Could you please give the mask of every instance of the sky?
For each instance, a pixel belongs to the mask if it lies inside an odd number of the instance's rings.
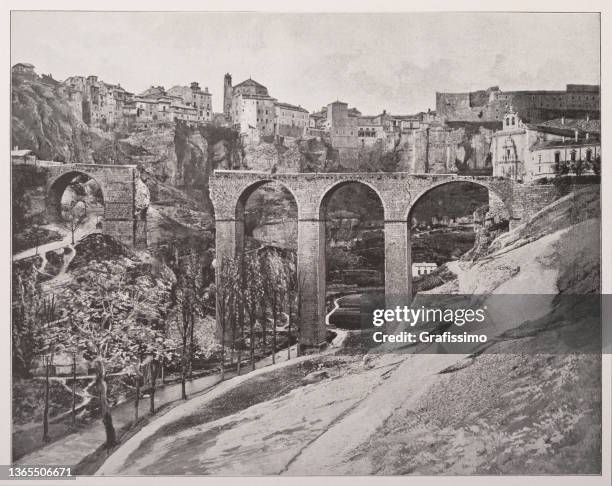
[[[530,13],[354,13],[322,14],[168,12],[13,12],[11,16],[11,62],[31,62],[39,73],[52,74],[55,79],[63,80],[69,76],[94,74],[108,83],[119,83],[127,90],[138,93],[155,84],[168,88],[197,81],[213,93],[213,111],[222,111],[223,75],[229,71],[235,85],[250,77],[265,85],[273,97],[314,111],[335,100],[347,102],[365,114],[376,114],[385,111],[395,114],[409,114],[435,108],[435,91],[458,92],[498,86],[503,90],[532,89],[564,89],[567,83],[599,84],[600,80],[600,31],[598,14]]]

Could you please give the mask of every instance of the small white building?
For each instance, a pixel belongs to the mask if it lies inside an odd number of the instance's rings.
[[[437,269],[438,265],[435,263],[422,262],[412,263],[412,273],[413,277],[424,275],[430,275],[433,271]]]

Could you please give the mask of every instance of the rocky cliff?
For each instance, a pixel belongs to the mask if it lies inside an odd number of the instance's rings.
[[[98,131],[90,129],[83,121],[78,110],[70,102],[68,97],[58,84],[44,83],[39,80],[17,76],[12,76],[11,117],[11,145],[33,150],[39,159],[89,163],[93,162],[93,151],[107,143],[108,136]]]

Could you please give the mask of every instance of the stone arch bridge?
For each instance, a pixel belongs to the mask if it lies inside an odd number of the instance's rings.
[[[514,226],[552,201],[556,193],[549,187],[524,185],[511,180],[495,177],[473,177],[450,174],[370,173],[263,173],[247,171],[217,171],[211,177],[209,183],[210,193],[215,212],[217,262],[226,257],[236,257],[242,253],[244,244],[244,206],[250,194],[264,184],[275,181],[281,184],[293,195],[298,211],[298,234],[297,251],[298,271],[304,283],[301,314],[300,345],[305,348],[316,348],[325,340],[325,211],[327,201],[336,188],[348,183],[357,183],[367,185],[378,195],[384,211],[385,269],[385,296],[410,296],[412,292],[412,281],[409,219],[411,210],[419,199],[435,187],[456,182],[471,182],[486,187],[489,192],[489,206],[492,211],[504,214]]]
[[[137,210],[136,203],[137,181],[140,177],[136,165],[67,164],[49,164],[42,167],[46,173],[45,203],[48,220],[56,220],[61,212],[61,201],[62,195],[69,184],[77,175],[84,175],[96,181],[102,192],[104,208],[104,216],[102,222],[102,232],[111,236],[130,246],[146,246],[146,218]]]

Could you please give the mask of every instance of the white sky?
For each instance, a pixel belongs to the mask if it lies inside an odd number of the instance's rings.
[[[312,111],[336,99],[345,101],[367,114],[376,114],[384,109],[395,114],[407,114],[435,107],[435,91],[466,91],[498,85],[503,89],[563,89],[567,83],[599,83],[599,18],[598,14],[485,13],[301,14],[170,12],[13,12],[11,19],[11,62],[31,62],[39,73],[50,73],[60,81],[73,74],[96,74],[105,82],[118,83],[137,94],[152,85],[172,86],[196,81],[213,92],[213,110],[222,111],[223,74],[232,73],[234,85],[250,77],[267,86],[271,95],[282,101],[301,105]]]

